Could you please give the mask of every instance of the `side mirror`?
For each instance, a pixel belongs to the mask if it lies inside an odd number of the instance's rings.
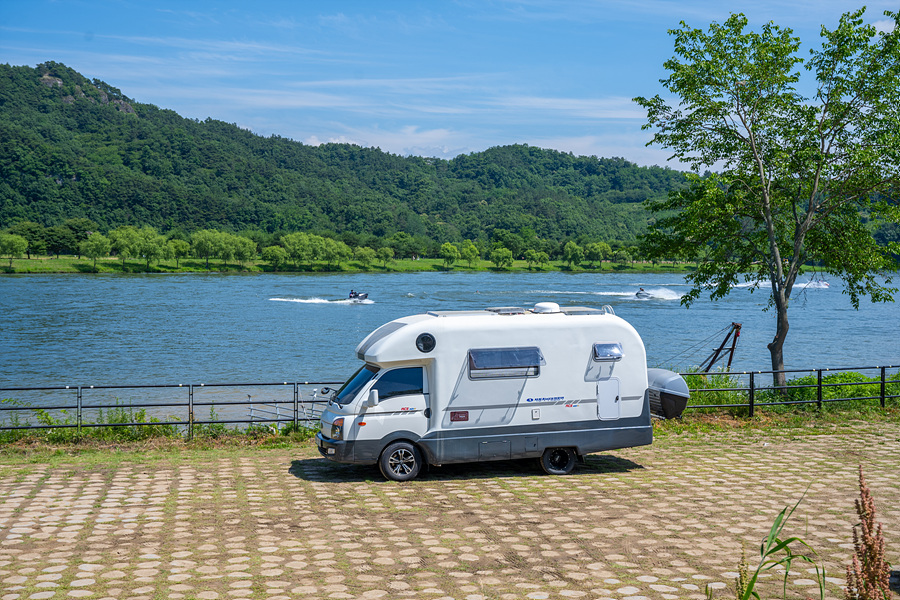
[[[370,389],[365,405],[368,407],[373,407],[378,406],[379,402],[379,394],[377,389]]]

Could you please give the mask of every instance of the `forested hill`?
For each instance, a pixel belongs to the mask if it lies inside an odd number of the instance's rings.
[[[661,196],[682,183],[682,173],[670,169],[639,167],[623,159],[595,159],[521,145],[498,147],[448,160],[400,156],[347,144],[306,145],[277,136],[265,138],[219,120],[188,120],[169,110],[138,102],[100,80],[91,81],[61,63],[45,63],[35,67],[0,66],[0,229],[26,219],[48,226],[84,216],[109,229],[123,224],[153,226],[163,231],[208,228],[235,231],[345,231],[386,236],[401,231],[441,241],[487,238],[496,227],[515,232],[530,229],[540,237],[558,240],[576,236],[627,242],[644,230],[648,217],[640,202]]]

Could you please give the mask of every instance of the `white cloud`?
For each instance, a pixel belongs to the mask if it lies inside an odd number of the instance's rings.
[[[886,19],[877,21],[872,24],[878,31],[886,33],[893,31],[897,24],[892,20]]]

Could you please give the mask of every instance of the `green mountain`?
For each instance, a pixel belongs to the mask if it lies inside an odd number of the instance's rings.
[[[488,238],[496,228],[516,232],[529,229],[542,238],[558,240],[580,236],[611,242],[630,242],[645,229],[649,214],[642,209],[643,200],[664,196],[670,189],[682,185],[682,173],[670,169],[640,167],[620,158],[598,159],[520,145],[497,147],[448,160],[398,156],[375,149],[345,144],[306,145],[278,136],[262,137],[222,121],[185,119],[172,111],[135,101],[101,80],[89,80],[65,65],[49,62],[33,68],[0,64],[0,229],[26,219],[51,227],[69,218],[87,217],[108,229],[124,224],[190,231],[202,228],[230,230],[355,232],[386,236],[401,231],[439,241]]]

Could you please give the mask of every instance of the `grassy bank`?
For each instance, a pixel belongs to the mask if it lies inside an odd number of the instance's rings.
[[[396,259],[384,265],[378,264],[365,265],[355,261],[344,262],[334,265],[318,262],[307,265],[283,265],[278,268],[279,273],[326,273],[480,272],[528,273],[557,271],[575,273],[684,273],[694,270],[695,266],[686,264],[655,264],[639,262],[622,264],[605,261],[592,266],[587,264],[572,266],[557,262],[541,266],[530,266],[524,261],[515,261],[510,268],[497,268],[493,263],[483,260],[476,261],[470,266],[464,262],[447,267],[441,259]],[[208,268],[205,260],[197,259],[165,260],[148,265],[144,261],[109,258],[96,260],[96,267],[93,260],[72,256],[23,259],[4,260],[0,261],[0,273],[193,273],[197,272],[240,273],[269,273],[276,272],[270,264],[260,261],[252,261],[240,264],[234,262],[224,263],[217,259],[210,260]]]
[[[45,460],[49,457],[104,453],[138,453],[148,451],[175,452],[221,448],[311,448],[316,429],[285,424],[279,431],[267,425],[231,426],[221,424],[195,425],[193,438],[188,439],[186,425],[166,425],[157,423],[138,409],[124,408],[109,410],[97,423],[106,426],[75,428],[70,415],[54,416],[35,408],[33,418],[5,425],[24,425],[31,423],[47,427],[39,430],[0,430],[0,463]],[[900,441],[900,400],[892,399],[883,410],[877,400],[856,400],[844,403],[825,404],[822,409],[809,405],[759,409],[751,419],[737,409],[715,409],[687,410],[681,419],[653,420],[654,435],[658,442],[675,440],[681,437],[729,432],[756,437],[790,437],[824,435],[888,427],[895,431]],[[895,392],[900,391],[900,382],[894,382]],[[126,423],[144,423],[140,425],[123,425]]]

